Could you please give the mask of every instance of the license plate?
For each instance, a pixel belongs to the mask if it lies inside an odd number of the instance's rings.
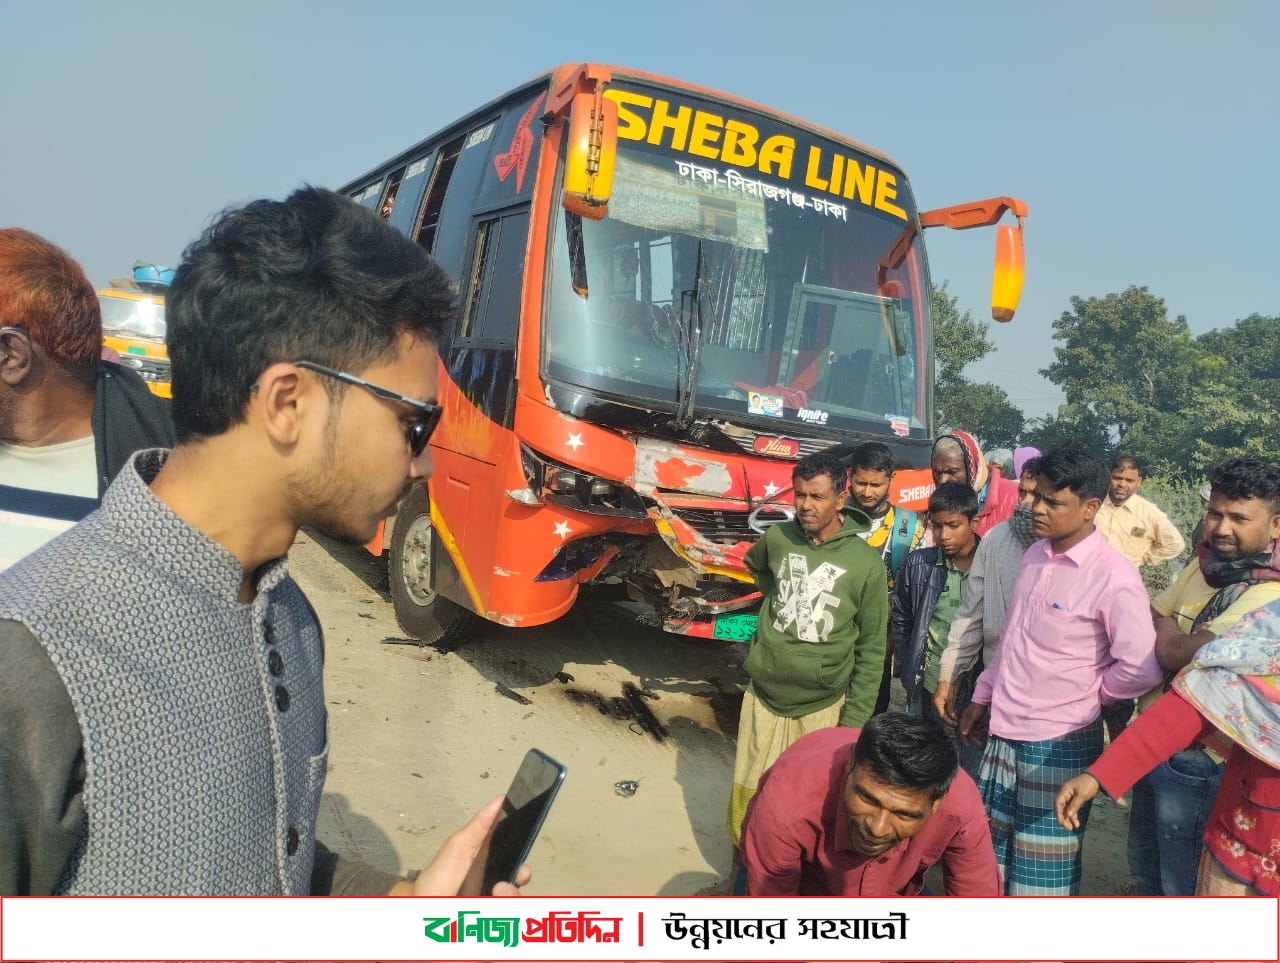
[[[718,639],[737,641],[748,641],[754,637],[759,617],[755,615],[731,614],[717,616],[714,622],[712,637]]]

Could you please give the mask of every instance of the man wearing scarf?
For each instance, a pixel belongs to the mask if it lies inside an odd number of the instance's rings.
[[[1151,603],[1157,632],[1156,655],[1165,671],[1176,672],[1190,663],[1203,646],[1232,627],[1245,614],[1280,598],[1280,469],[1255,458],[1237,458],[1220,465],[1211,472],[1204,540],[1195,546],[1198,564],[1187,566],[1170,587]],[[1128,838],[1129,867],[1137,883],[1136,895],[1193,895],[1206,818],[1223,777],[1223,750],[1211,742],[1186,748],[1160,764],[1134,786]],[[1162,689],[1143,698],[1139,711],[1151,705]]]
[[[1018,485],[1016,481],[993,475],[975,438],[965,431],[951,431],[937,438],[931,453],[931,467],[935,487],[951,481],[959,481],[970,485],[978,494],[979,506],[977,534],[984,537],[994,526],[1011,517],[1018,500]]]
[[[1203,848],[1193,892],[1197,896],[1280,896],[1280,850],[1280,656],[1280,598],[1242,617],[1231,630],[1203,645],[1169,690],[1081,775],[1063,783],[1054,805],[1060,824],[1069,829],[1077,826],[1079,810],[1102,788],[1114,799],[1126,790],[1136,774],[1152,770],[1158,761],[1176,757],[1175,749],[1213,737],[1226,741],[1225,774],[1204,826]]]
[[[939,664],[939,682],[934,695],[934,707],[947,724],[954,726],[970,701],[976,679],[986,665],[993,662],[1007,610],[1011,601],[1022,555],[1036,538],[1032,531],[1032,514],[1039,461],[1038,457],[1026,460],[1018,484],[1019,500],[1016,509],[1009,519],[996,526],[979,542]],[[982,754],[981,748],[966,746],[960,750],[960,765],[976,782]]]

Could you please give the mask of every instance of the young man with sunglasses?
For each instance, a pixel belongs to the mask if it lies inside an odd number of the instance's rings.
[[[0,577],[0,893],[121,895],[448,894],[478,891],[472,864],[498,814],[497,799],[451,839],[415,884],[333,856],[314,836],[329,749],[322,681],[323,647],[317,616],[288,573],[287,551],[304,524],[351,543],[368,540],[410,484],[421,484],[432,471],[427,442],[438,420],[436,347],[454,312],[453,285],[423,250],[345,197],[308,187],[283,202],[260,201],[226,213],[187,250],[167,299],[176,448],[136,454],[106,492],[101,509]]]

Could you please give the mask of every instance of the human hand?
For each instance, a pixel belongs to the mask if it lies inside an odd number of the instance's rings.
[[[962,739],[966,745],[981,747],[986,743],[987,718],[989,707],[979,703],[971,703],[960,717],[958,726]]]
[[[952,726],[958,726],[958,721],[955,711],[955,697],[954,688],[950,682],[944,681],[939,681],[933,699],[934,708],[945,722]]]
[[[1081,808],[1096,796],[1100,788],[1098,781],[1091,775],[1086,772],[1064,783],[1059,790],[1055,802],[1055,810],[1058,821],[1063,828],[1073,830],[1081,828],[1078,813]]]
[[[427,867],[423,869],[414,883],[412,893],[416,896],[492,895],[497,896],[519,896],[519,887],[525,885],[532,876],[528,866],[521,866],[515,885],[504,881],[496,884],[491,894],[480,894],[485,863],[492,831],[500,815],[504,798],[500,795],[483,808],[465,825],[449,837]]]

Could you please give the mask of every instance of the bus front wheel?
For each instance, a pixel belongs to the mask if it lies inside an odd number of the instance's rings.
[[[464,641],[479,622],[475,614],[435,592],[432,559],[435,534],[431,524],[429,495],[425,485],[415,485],[400,505],[395,520],[390,549],[390,589],[397,621],[407,634],[427,644]]]

